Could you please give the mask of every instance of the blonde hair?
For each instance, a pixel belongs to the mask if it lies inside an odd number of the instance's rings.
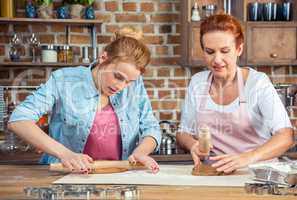
[[[133,26],[124,26],[121,28],[116,32],[115,33],[115,37],[114,35],[113,40],[119,39],[120,38],[124,36],[127,37],[131,37],[137,40],[142,40],[143,38],[143,34],[142,30]]]
[[[141,41],[143,36],[142,31],[134,27],[130,26],[125,26],[116,32],[112,42],[105,47],[104,50],[107,54],[107,60],[101,64],[108,64],[113,63],[115,64],[119,62],[128,62],[134,64],[139,71],[143,74],[147,65],[150,61],[151,54],[147,46]]]

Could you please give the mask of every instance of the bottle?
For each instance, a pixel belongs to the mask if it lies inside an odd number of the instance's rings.
[[[65,45],[63,46],[59,46],[58,51],[58,62],[61,63],[66,63],[67,58],[66,55]]]
[[[88,51],[88,46],[84,46],[83,49],[83,56],[82,63],[90,63],[90,61]]]
[[[58,56],[58,62],[63,63],[73,63],[73,52],[72,47],[71,47],[68,45],[64,45],[59,47]]]
[[[15,17],[15,9],[14,0],[0,0],[1,18],[2,17],[6,17],[11,18]]]
[[[191,20],[194,21],[200,21],[201,19],[199,13],[198,7],[198,3],[196,1],[192,10],[192,15]]]
[[[202,126],[199,130],[199,136],[198,134],[199,142],[199,151],[202,153],[209,154],[210,152],[211,146],[212,148],[211,138],[211,134],[209,130],[208,126]]]
[[[66,62],[69,63],[73,63],[73,52],[72,47],[71,47],[68,45],[66,45]]]

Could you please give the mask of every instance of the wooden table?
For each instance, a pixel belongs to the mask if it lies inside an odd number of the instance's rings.
[[[146,199],[155,200],[160,199],[164,200],[171,199],[183,199],[192,200],[190,199],[216,200],[220,199],[225,200],[241,200],[245,199],[249,200],[258,199],[265,199],[269,200],[278,199],[292,199],[296,200],[296,197],[292,196],[257,195],[253,194],[246,194],[242,187],[194,187],[186,186],[188,187],[180,186],[139,186],[140,194],[140,199]],[[33,199],[29,197],[26,197],[23,191],[24,187],[35,186],[33,187],[50,186],[52,182],[63,176],[53,172],[49,172],[47,166],[37,165],[0,165],[0,199]]]

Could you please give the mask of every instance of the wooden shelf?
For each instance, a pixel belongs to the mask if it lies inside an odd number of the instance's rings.
[[[275,27],[276,26],[282,27],[293,26],[297,26],[297,21],[241,21],[241,25],[243,26],[247,25],[260,26],[270,27],[271,26]],[[189,24],[191,26],[198,26],[198,28],[201,24],[201,21],[190,21]]]
[[[293,26],[297,26],[297,21],[246,21],[245,24],[248,25],[258,26],[265,27],[269,27],[273,26],[274,27],[284,27]]]
[[[45,66],[58,67],[63,67],[80,66],[87,66],[91,64],[89,63],[45,63],[39,62],[35,63],[29,62],[0,62],[0,67],[5,66],[13,66],[22,67],[20,66],[29,67],[38,67],[42,66],[47,67]]]
[[[97,43],[97,31],[96,29],[102,25],[102,21],[96,20],[97,19],[92,20],[82,19],[51,19],[29,18],[10,18],[0,17],[0,25],[3,24],[60,24],[65,26],[66,28],[66,38],[70,39],[69,38],[70,27],[68,27],[72,25],[83,26],[87,26],[92,30],[90,31],[92,50],[93,58],[97,57],[96,49]],[[1,63],[0,61],[0,66],[22,66],[20,65],[29,66],[71,66],[74,64],[54,63],[29,63],[16,62],[8,63]],[[69,41],[66,42],[69,43]]]
[[[18,24],[29,23],[27,24],[35,23],[33,24],[43,23],[50,24],[55,23],[55,24],[74,25],[92,25],[90,26],[97,25],[101,25],[102,23],[101,21],[94,19],[95,20],[77,19],[50,19],[32,18],[6,18],[0,17],[0,23]]]

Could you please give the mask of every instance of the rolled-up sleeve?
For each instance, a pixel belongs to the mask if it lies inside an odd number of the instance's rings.
[[[56,82],[55,72],[54,72],[45,84],[41,84],[37,90],[35,91],[30,95],[21,103],[17,106],[10,117],[9,122],[21,121],[28,120],[37,121],[45,114],[49,112],[52,108],[55,102],[58,97],[57,80]]]
[[[155,151],[159,149],[161,141],[161,134],[160,127],[158,121],[153,114],[152,107],[145,88],[142,79],[139,80],[140,86],[140,100],[139,104],[140,114],[140,124],[141,138],[145,137],[150,136],[154,138],[157,144]]]

